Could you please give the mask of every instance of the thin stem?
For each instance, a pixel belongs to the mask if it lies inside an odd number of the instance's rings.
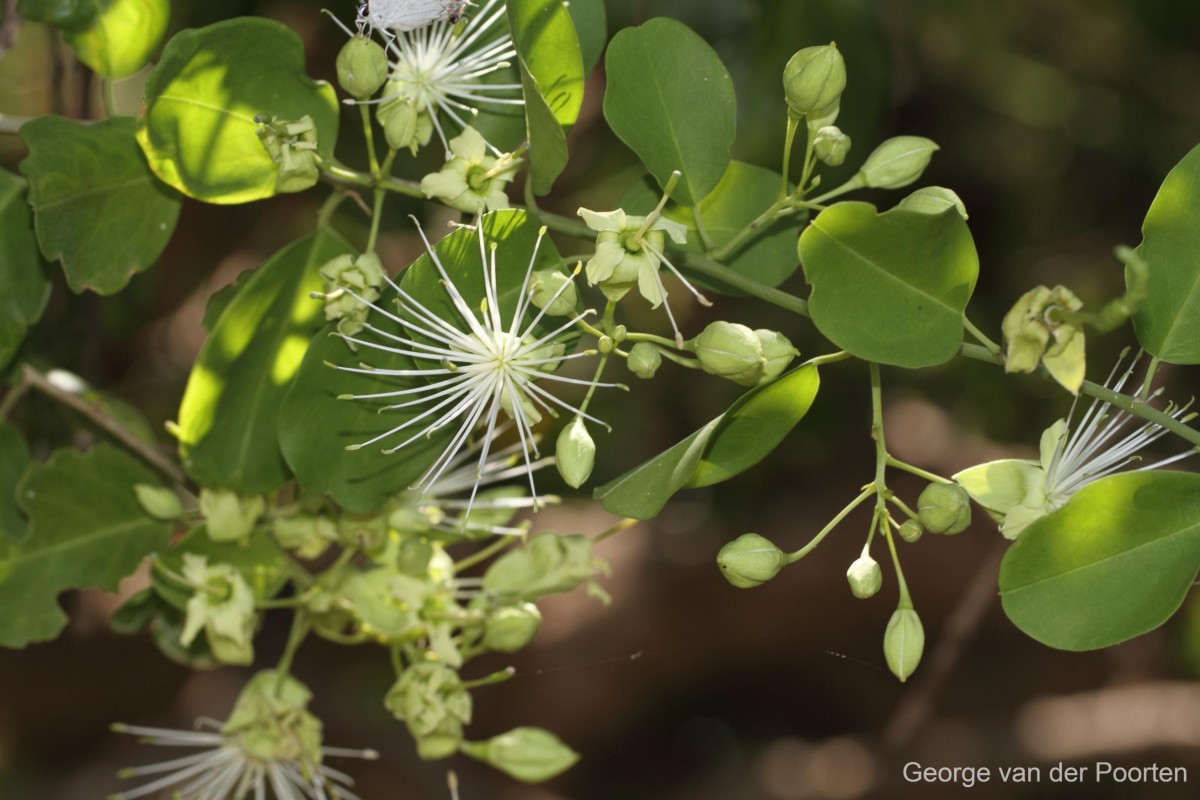
[[[889,526],[885,524],[880,527],[888,546],[897,580],[899,591],[898,609],[912,609],[913,605],[906,581],[903,573],[892,533]]]
[[[846,360],[853,356],[846,351],[838,351],[836,352],[814,357],[804,362],[801,366],[820,366],[825,364],[834,363]]]
[[[508,667],[481,678],[467,681],[463,681],[462,686],[466,689],[472,689],[500,683],[511,679],[516,673],[515,667]]]
[[[594,395],[596,389],[611,353],[601,353],[593,379],[579,407],[580,413],[586,413],[589,405]]]
[[[787,197],[777,200],[756,218],[748,224],[723,245],[716,249],[711,251],[711,258],[719,262],[726,259],[761,228],[774,220],[779,213],[790,206],[790,202]]]
[[[11,387],[0,402],[0,421],[5,420],[19,401],[29,389],[29,385],[22,374],[22,378],[18,383]]]
[[[1002,348],[987,336],[967,318],[964,313],[963,318],[964,328],[995,356],[999,357],[1002,353]]]
[[[674,349],[676,348],[676,342],[672,339],[648,333],[631,332],[626,334],[625,341],[646,342],[662,346],[663,347]]]
[[[823,539],[855,509],[869,498],[875,494],[875,486],[871,485],[866,488],[827,524],[810,542],[801,549],[786,555],[788,564],[797,562],[818,546]]]
[[[887,498],[888,502],[892,503],[902,510],[910,519],[918,519],[919,515],[897,496],[889,492]]]
[[[289,674],[297,650],[309,632],[308,615],[306,611],[298,610],[293,617],[293,622],[286,645],[277,666],[275,671],[280,675],[279,692],[284,687],[283,678]]]
[[[593,543],[598,543],[614,536],[638,524],[641,520],[630,518],[625,518],[615,525],[598,534],[593,537]]]
[[[489,545],[454,563],[454,570],[456,574],[464,571],[488,559],[510,546],[514,541],[513,537],[504,536],[498,538]]]
[[[1152,356],[1147,368],[1142,385],[1136,395],[1138,399],[1145,400],[1149,395],[1152,388],[1153,380],[1157,371],[1160,361],[1159,356]]]
[[[334,190],[326,199],[322,204],[318,212],[317,219],[317,226],[320,228],[326,228],[330,227],[332,218],[337,209],[346,198],[347,194],[340,190]]]
[[[895,458],[889,454],[887,457],[887,466],[896,468],[922,478],[931,482],[947,484],[953,483],[953,481]]]
[[[663,189],[663,193],[657,205],[645,218],[640,228],[632,239],[634,241],[640,241],[653,224],[659,218],[675,187],[678,183],[682,174],[679,170],[674,170]]]
[[[365,253],[370,254],[376,253],[375,252],[382,216],[382,209],[387,193],[383,188],[376,187],[373,193],[373,203],[372,216],[369,234]]]
[[[843,184],[819,196],[808,201],[814,204],[823,204],[831,199],[854,190],[865,187],[865,182],[859,173]]]
[[[806,144],[805,148],[802,175],[798,185],[799,192],[803,193],[807,191],[808,182],[815,164],[815,160],[813,150],[815,136],[815,132],[812,126],[806,124]]]
[[[800,119],[788,113],[782,162],[781,179],[781,184],[778,196],[780,201],[788,195],[788,178],[790,170],[790,162],[796,133],[799,125]]]
[[[81,414],[119,441],[126,447],[164,475],[182,486],[192,488],[189,479],[176,464],[161,454],[156,448],[142,440],[109,415],[101,408],[76,395],[57,386],[44,375],[29,365],[23,367],[23,381],[44,394]]]
[[[869,366],[870,370],[872,410],[872,437],[876,444],[876,460],[875,489],[880,494],[879,503],[883,503],[883,494],[886,490],[885,473],[889,458],[886,447],[882,414],[882,395],[879,365],[872,361]]]
[[[369,108],[366,104],[359,104],[359,106],[371,175],[377,178],[381,177],[379,163],[377,157],[374,139],[373,125]]]
[[[715,254],[712,258],[696,253],[682,253],[678,262],[694,273],[718,280],[767,302],[802,316],[809,317],[807,301],[800,297],[766,285],[733,270],[721,263]]]
[[[692,210],[693,220],[698,234],[705,251],[712,250],[715,246],[711,238],[708,233],[701,214],[699,206],[694,206]]]
[[[369,175],[348,168],[339,164],[331,164],[322,166],[322,173],[326,179],[338,184],[347,184],[362,187],[373,188],[377,185],[387,191],[417,198],[425,198],[425,194],[421,191],[419,183],[388,177],[383,177],[377,182]]]

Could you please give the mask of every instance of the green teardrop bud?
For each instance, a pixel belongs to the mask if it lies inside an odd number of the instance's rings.
[[[433,133],[433,124],[428,114],[421,111],[412,100],[405,96],[399,96],[378,106],[376,117],[383,129],[388,146],[395,150],[408,149],[414,156],[419,148],[429,142]],[[391,82],[385,90],[385,95],[390,93],[395,83]]]
[[[537,607],[531,603],[524,602],[517,605],[501,607],[489,616],[485,624],[483,643],[488,649],[499,652],[512,653],[522,649],[533,639],[540,627],[542,617]]]
[[[835,126],[830,125],[818,129],[813,141],[813,150],[818,159],[829,166],[840,166],[844,161],[851,147],[851,138]]]
[[[934,152],[941,148],[928,138],[913,136],[899,136],[884,141],[868,157],[858,175],[865,186],[873,188],[894,189],[909,185],[919,178],[929,163]]]
[[[556,445],[556,463],[560,474],[566,483],[573,488],[578,488],[586,482],[593,469],[596,449],[594,442],[587,429],[582,417],[576,416],[559,435]]]
[[[755,533],[746,533],[723,546],[717,556],[717,563],[726,579],[736,588],[753,588],[775,577],[786,562],[786,556],[780,549],[767,539]]]
[[[759,383],[766,383],[774,379],[784,372],[794,358],[800,353],[782,333],[765,329],[758,329],[753,332],[758,339],[765,361]]]
[[[866,599],[875,595],[882,586],[882,571],[877,561],[865,553],[852,563],[846,574],[849,585],[854,596],[860,599]]]
[[[531,727],[520,727],[483,742],[465,742],[460,749],[463,753],[502,771],[519,780],[529,783],[538,783],[554,777],[574,765],[580,757],[553,734],[542,729]]]
[[[886,628],[884,638],[884,655],[890,670],[902,683],[914,672],[920,661],[923,651],[925,637],[922,624],[914,609],[901,607],[894,612]]]
[[[571,277],[556,270],[540,270],[533,273],[530,286],[530,302],[538,308],[544,310],[547,316],[565,316],[574,313],[579,299],[577,287]]]
[[[846,73],[844,61],[835,44],[804,48],[793,55],[784,68],[783,81],[786,101],[793,116],[798,117],[815,112],[820,113],[838,103],[846,84]]]
[[[645,342],[638,342],[631,348],[626,363],[629,370],[638,377],[644,379],[652,379],[662,363],[662,357],[657,347]]]
[[[707,326],[690,344],[704,372],[728,379],[741,385],[754,386],[762,379],[766,362],[760,340],[753,330],[740,324],[718,321]]]
[[[902,523],[898,532],[901,538],[907,542],[912,543],[916,542],[922,537],[924,530],[920,522],[914,519],[910,519]]]
[[[339,85],[352,97],[358,100],[364,100],[372,97],[387,80],[389,67],[385,51],[382,46],[369,37],[363,36],[355,36],[344,45],[336,59],[336,69]]]
[[[145,512],[156,519],[167,521],[178,519],[183,513],[183,509],[177,494],[172,490],[164,487],[147,484],[135,484],[133,488],[138,501]]]
[[[940,534],[958,534],[970,525],[971,519],[970,499],[965,489],[957,484],[930,483],[918,498],[918,514],[920,524],[931,533]]]
[[[952,207],[956,209],[964,220],[968,219],[968,213],[962,200],[953,190],[938,186],[928,186],[916,190],[898,203],[896,207],[916,212],[935,215],[940,214]]]

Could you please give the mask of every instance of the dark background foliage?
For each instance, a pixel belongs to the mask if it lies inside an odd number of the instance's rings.
[[[655,519],[602,547],[614,568],[611,608],[577,595],[548,604],[543,634],[515,659],[516,679],[476,693],[478,739],[524,723],[552,728],[584,755],[581,764],[547,787],[524,787],[464,759],[428,764],[416,760],[406,733],[380,705],[389,680],[385,653],[312,644],[298,655],[296,674],[314,687],[330,744],[377,747],[384,759],[354,771],[364,799],[447,798],[446,766],[459,771],[463,800],[581,798],[754,799],[954,796],[963,790],[905,784],[900,766],[1042,766],[1043,782],[1029,790],[994,782],[970,790],[973,797],[1195,797],[1188,785],[1055,784],[1047,772],[1057,762],[1182,765],[1200,782],[1200,688],[1194,682],[1200,649],[1200,611],[1186,610],[1161,630],[1102,653],[1076,654],[1047,650],[1007,623],[994,594],[1001,538],[985,519],[955,538],[928,537],[901,552],[928,638],[925,663],[906,686],[897,683],[883,664],[880,641],[895,596],[894,579],[869,603],[851,598],[842,574],[861,546],[868,519],[856,514],[816,552],[764,587],[746,593],[727,586],[712,561],[722,542],[750,529],[797,548],[854,494],[873,466],[865,367],[851,361],[826,368],[815,410],[759,469],[712,489],[682,493]],[[1138,243],[1140,222],[1164,174],[1200,139],[1200,5],[1188,0],[1017,0],[1001,3],[887,0],[608,0],[611,30],[662,14],[684,20],[714,45],[731,69],[739,97],[738,159],[776,168],[785,123],[778,75],[799,47],[837,40],[851,78],[839,122],[855,141],[846,175],[884,135],[928,135],[942,146],[922,183],[952,186],[966,201],[983,268],[971,317],[990,332],[1017,296],[1037,283],[1064,283],[1096,305],[1122,291],[1113,245]],[[60,641],[0,654],[0,797],[10,800],[95,798],[120,789],[115,769],[156,757],[106,730],[112,720],[185,728],[197,716],[223,717],[244,676],[235,670],[194,675],[163,660],[147,637],[119,638],[103,624],[114,599],[85,592],[63,598],[75,621]],[[72,295],[60,284],[26,351],[142,409],[155,426],[172,419],[203,333],[199,323],[207,297],[311,225],[322,190],[234,208],[186,202],[177,233],[158,265],[113,299]],[[898,456],[944,474],[1000,454],[1030,453],[1042,428],[1067,410],[1068,400],[1050,384],[973,362],[917,372],[885,371],[889,443]],[[607,397],[598,411],[616,427],[601,439],[596,476],[604,481],[682,437],[724,408],[737,388],[668,367],[630,396]],[[85,117],[95,105],[88,78],[47,31],[29,24],[0,63],[0,112],[29,116],[52,112]],[[571,134],[572,161],[545,207],[569,215],[579,206],[606,208],[640,175],[636,159],[603,126],[603,68],[592,77],[581,122]],[[244,13],[271,16],[294,26],[306,41],[313,75],[328,78],[343,35],[306,0],[176,0],[173,31]],[[807,322],[756,302],[723,298],[711,312],[677,302],[684,330],[697,331],[710,316],[782,329],[810,356],[828,347]],[[419,252],[406,213],[446,219],[419,202],[396,200],[388,206],[382,251],[393,272]],[[72,428],[59,409],[33,397],[21,417],[42,454]],[[597,531],[610,520],[582,498],[545,513],[538,524],[562,531]],[[1131,334],[1092,339],[1090,377],[1103,377]],[[272,665],[286,634],[286,617],[268,616],[258,650],[262,665]],[[1174,368],[1160,373],[1176,400],[1190,396],[1196,379]],[[338,226],[362,241],[366,218],[346,203]],[[346,116],[340,156],[360,164],[353,118]],[[136,77],[119,86],[118,105],[135,114],[141,91]],[[11,169],[23,155],[18,141],[0,138],[0,160]],[[628,310],[644,328],[664,323],[635,302]],[[893,483],[911,501],[922,486],[898,476]],[[349,19],[351,0],[334,0],[335,11]],[[804,293],[799,273],[785,288]]]

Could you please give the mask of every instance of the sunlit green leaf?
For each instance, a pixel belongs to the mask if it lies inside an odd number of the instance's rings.
[[[962,316],[978,277],[978,258],[970,231],[960,214],[952,208],[936,216],[897,208],[879,214],[872,205],[860,202],[842,202],[823,210],[799,238],[799,256],[812,289],[808,307],[814,323],[828,339],[861,359],[911,368],[941,364],[957,354],[963,335]]]
[[[118,79],[130,76],[147,64],[157,49],[166,31],[170,13],[170,0],[96,0],[97,10],[89,25],[81,29],[64,31],[64,39],[73,49],[80,60],[101,76],[111,79]]]
[[[35,224],[40,248],[47,259],[60,259],[70,287],[77,292],[90,289],[104,295],[121,290],[133,275],[153,265],[172,235],[181,205],[181,197],[152,174],[134,138],[135,120],[119,116],[87,126],[52,115],[34,120],[21,127],[21,137],[31,151],[19,168],[29,183],[29,200],[35,212]]]
[[[249,279],[224,309],[192,369],[180,409],[178,433],[185,471],[204,486],[231,488],[243,493],[259,493],[276,489],[289,475],[277,443],[277,419],[279,408],[314,333],[324,324],[323,304],[309,296],[324,287],[317,270],[335,256],[350,252],[349,244],[326,229],[320,229],[276,253]]]
[[[607,41],[607,15],[604,0],[564,0],[576,30],[582,58],[583,74],[588,76],[596,65]]]
[[[699,204],[700,220],[712,246],[721,247],[751,223],[773,203],[781,183],[781,177],[773,171],[733,160],[716,186]],[[764,225],[748,241],[728,256],[723,263],[735,271],[770,286],[778,286],[800,267],[796,251],[796,239],[806,218],[802,215],[790,215]],[[617,203],[629,213],[643,215],[649,213],[659,201],[662,192],[647,178],[636,182]],[[688,239],[684,249],[701,254],[707,248],[697,226],[695,207],[669,204],[664,212],[665,216],[688,226]],[[741,295],[740,291],[698,276],[693,281],[723,293]]]
[[[27,329],[40,318],[50,294],[50,282],[46,276],[33,227],[33,217],[26,199],[25,182],[8,172],[0,169],[0,284],[0,367],[6,365],[12,358],[24,337]]]
[[[1145,300],[1134,315],[1134,326],[1139,342],[1152,354],[1169,363],[1182,364],[1200,364],[1200,145],[1191,151],[1168,175],[1151,205],[1143,224],[1143,241],[1138,251],[1149,267]]]
[[[56,637],[68,620],[56,601],[59,594],[70,588],[93,587],[115,590],[120,579],[131,573],[146,555],[165,546],[170,530],[169,524],[151,518],[143,511],[131,487],[136,483],[156,483],[155,477],[131,456],[106,445],[98,445],[86,453],[60,449],[45,465],[30,472],[18,487],[18,502],[29,518],[28,536],[20,542],[7,544],[0,555],[0,646],[18,647]]]
[[[561,0],[527,0],[507,5],[509,26],[519,57],[530,146],[529,153],[534,193],[541,195],[548,193],[555,178],[561,173],[567,162],[566,142],[563,128],[574,124],[582,104],[584,76],[579,43],[571,17]]]
[[[807,413],[819,387],[817,367],[805,366],[785,374],[773,383],[754,388],[741,397],[725,412],[671,448],[596,490],[594,495],[611,514],[647,520],[658,514],[672,495],[683,488],[712,485],[732,477],[759,462],[771,452]]]
[[[272,196],[276,191],[277,166],[259,140],[255,115],[263,114],[293,121],[310,115],[318,130],[318,153],[322,159],[330,160],[337,137],[339,117],[336,95],[328,83],[312,81],[306,74],[304,46],[294,31],[275,21],[254,17],[243,17],[177,33],[164,49],[162,58],[147,80],[145,106],[139,119],[138,138],[154,172],[164,181],[193,197],[213,203],[241,203]]]
[[[726,171],[736,130],[736,100],[730,76],[712,48],[685,25],[670,19],[654,18],[639,27],[622,30],[610,42],[605,59],[608,82],[603,105],[605,117],[613,131],[637,154],[662,187],[675,169],[683,174],[674,196],[683,205],[694,205],[713,189]]]
[[[1179,608],[1200,571],[1200,474],[1144,470],[1111,476],[1084,487],[1062,509],[1031,524],[1019,537],[1002,562],[999,581],[1004,611],[1021,630],[1047,645],[1068,650],[1092,650],[1116,644],[1158,627]]]

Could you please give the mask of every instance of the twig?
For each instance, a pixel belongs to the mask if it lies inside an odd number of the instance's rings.
[[[928,667],[920,673],[920,678],[893,714],[884,731],[883,744],[885,749],[894,753],[904,750],[930,718],[939,693],[959,661],[965,648],[976,632],[996,593],[996,575],[1001,560],[1009,545],[1006,541],[998,544],[981,563],[963,596],[946,622],[944,631],[928,661]]]
[[[24,383],[81,414],[118,440],[126,447],[164,475],[182,486],[191,488],[192,484],[179,467],[156,449],[139,438],[120,423],[107,415],[104,411],[82,397],[58,387],[44,375],[29,365],[25,365],[22,373]]]

